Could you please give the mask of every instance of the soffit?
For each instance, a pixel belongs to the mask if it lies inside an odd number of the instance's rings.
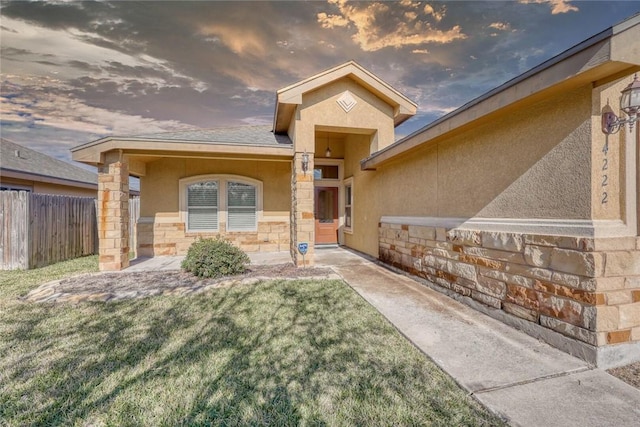
[[[180,141],[171,141],[109,137],[72,149],[72,159],[85,163],[96,165],[104,163],[105,154],[111,152],[118,152],[124,156],[133,156],[137,157],[148,156],[153,158],[164,157],[199,157],[212,158],[216,156],[229,159],[248,158],[259,160],[286,159],[290,160],[293,155],[292,146],[288,144],[283,146],[242,144],[199,143]]]

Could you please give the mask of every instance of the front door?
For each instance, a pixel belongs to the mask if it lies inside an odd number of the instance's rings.
[[[338,187],[315,187],[315,244],[338,244]]]

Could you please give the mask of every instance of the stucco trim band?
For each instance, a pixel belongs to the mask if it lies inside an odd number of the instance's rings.
[[[380,222],[392,224],[426,226],[440,228],[455,228],[463,230],[494,231],[570,236],[583,237],[612,237],[635,236],[635,230],[620,220],[591,220],[569,219],[493,218],[467,218],[445,217],[414,217],[392,216],[382,216]]]

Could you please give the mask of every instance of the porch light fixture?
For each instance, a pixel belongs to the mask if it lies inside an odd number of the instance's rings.
[[[604,112],[602,115],[602,132],[608,135],[617,133],[625,124],[629,123],[629,131],[633,131],[634,123],[640,119],[638,115],[640,111],[640,82],[636,73],[633,80],[626,88],[621,91],[622,95],[620,101],[620,107],[622,111],[630,117],[627,119],[621,119],[612,112]]]
[[[302,169],[305,174],[308,170],[309,164],[309,154],[305,151],[302,155]]]
[[[331,157],[332,152],[329,146],[327,146],[327,148],[325,152],[325,157]]]

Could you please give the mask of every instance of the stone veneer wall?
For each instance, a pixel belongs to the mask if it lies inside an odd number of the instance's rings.
[[[307,172],[302,171],[302,155],[304,154],[299,152],[294,154],[291,188],[291,194],[292,200],[290,221],[291,225],[290,252],[295,266],[314,265],[315,220],[314,211],[314,180],[313,176],[314,164],[313,153],[309,153],[309,163]],[[297,246],[299,242],[304,242],[308,243],[308,251],[304,258],[299,252]]]
[[[405,224],[379,223],[379,255],[381,261],[427,280],[431,284],[471,299],[491,308],[544,327],[585,345],[571,346],[549,341],[567,351],[601,366],[619,364],[633,360],[640,360],[640,346],[627,351],[618,346],[607,356],[610,360],[601,360],[598,350],[606,346],[608,351],[617,344],[635,342],[640,345],[640,238],[633,237],[604,239],[451,229]]]
[[[97,216],[98,222],[97,226],[99,239],[99,270],[104,271],[116,271],[121,270],[129,266],[129,183],[128,163],[116,161],[99,167],[98,176],[98,191]]]
[[[226,223],[219,223],[220,233],[205,233],[185,232],[185,222],[159,222],[141,218],[137,225],[138,231],[138,251],[140,256],[185,255],[190,245],[200,237],[210,237],[221,236],[229,240],[246,252],[267,252],[288,251],[290,244],[290,234],[289,223],[285,221],[258,221],[258,232],[226,232]]]

